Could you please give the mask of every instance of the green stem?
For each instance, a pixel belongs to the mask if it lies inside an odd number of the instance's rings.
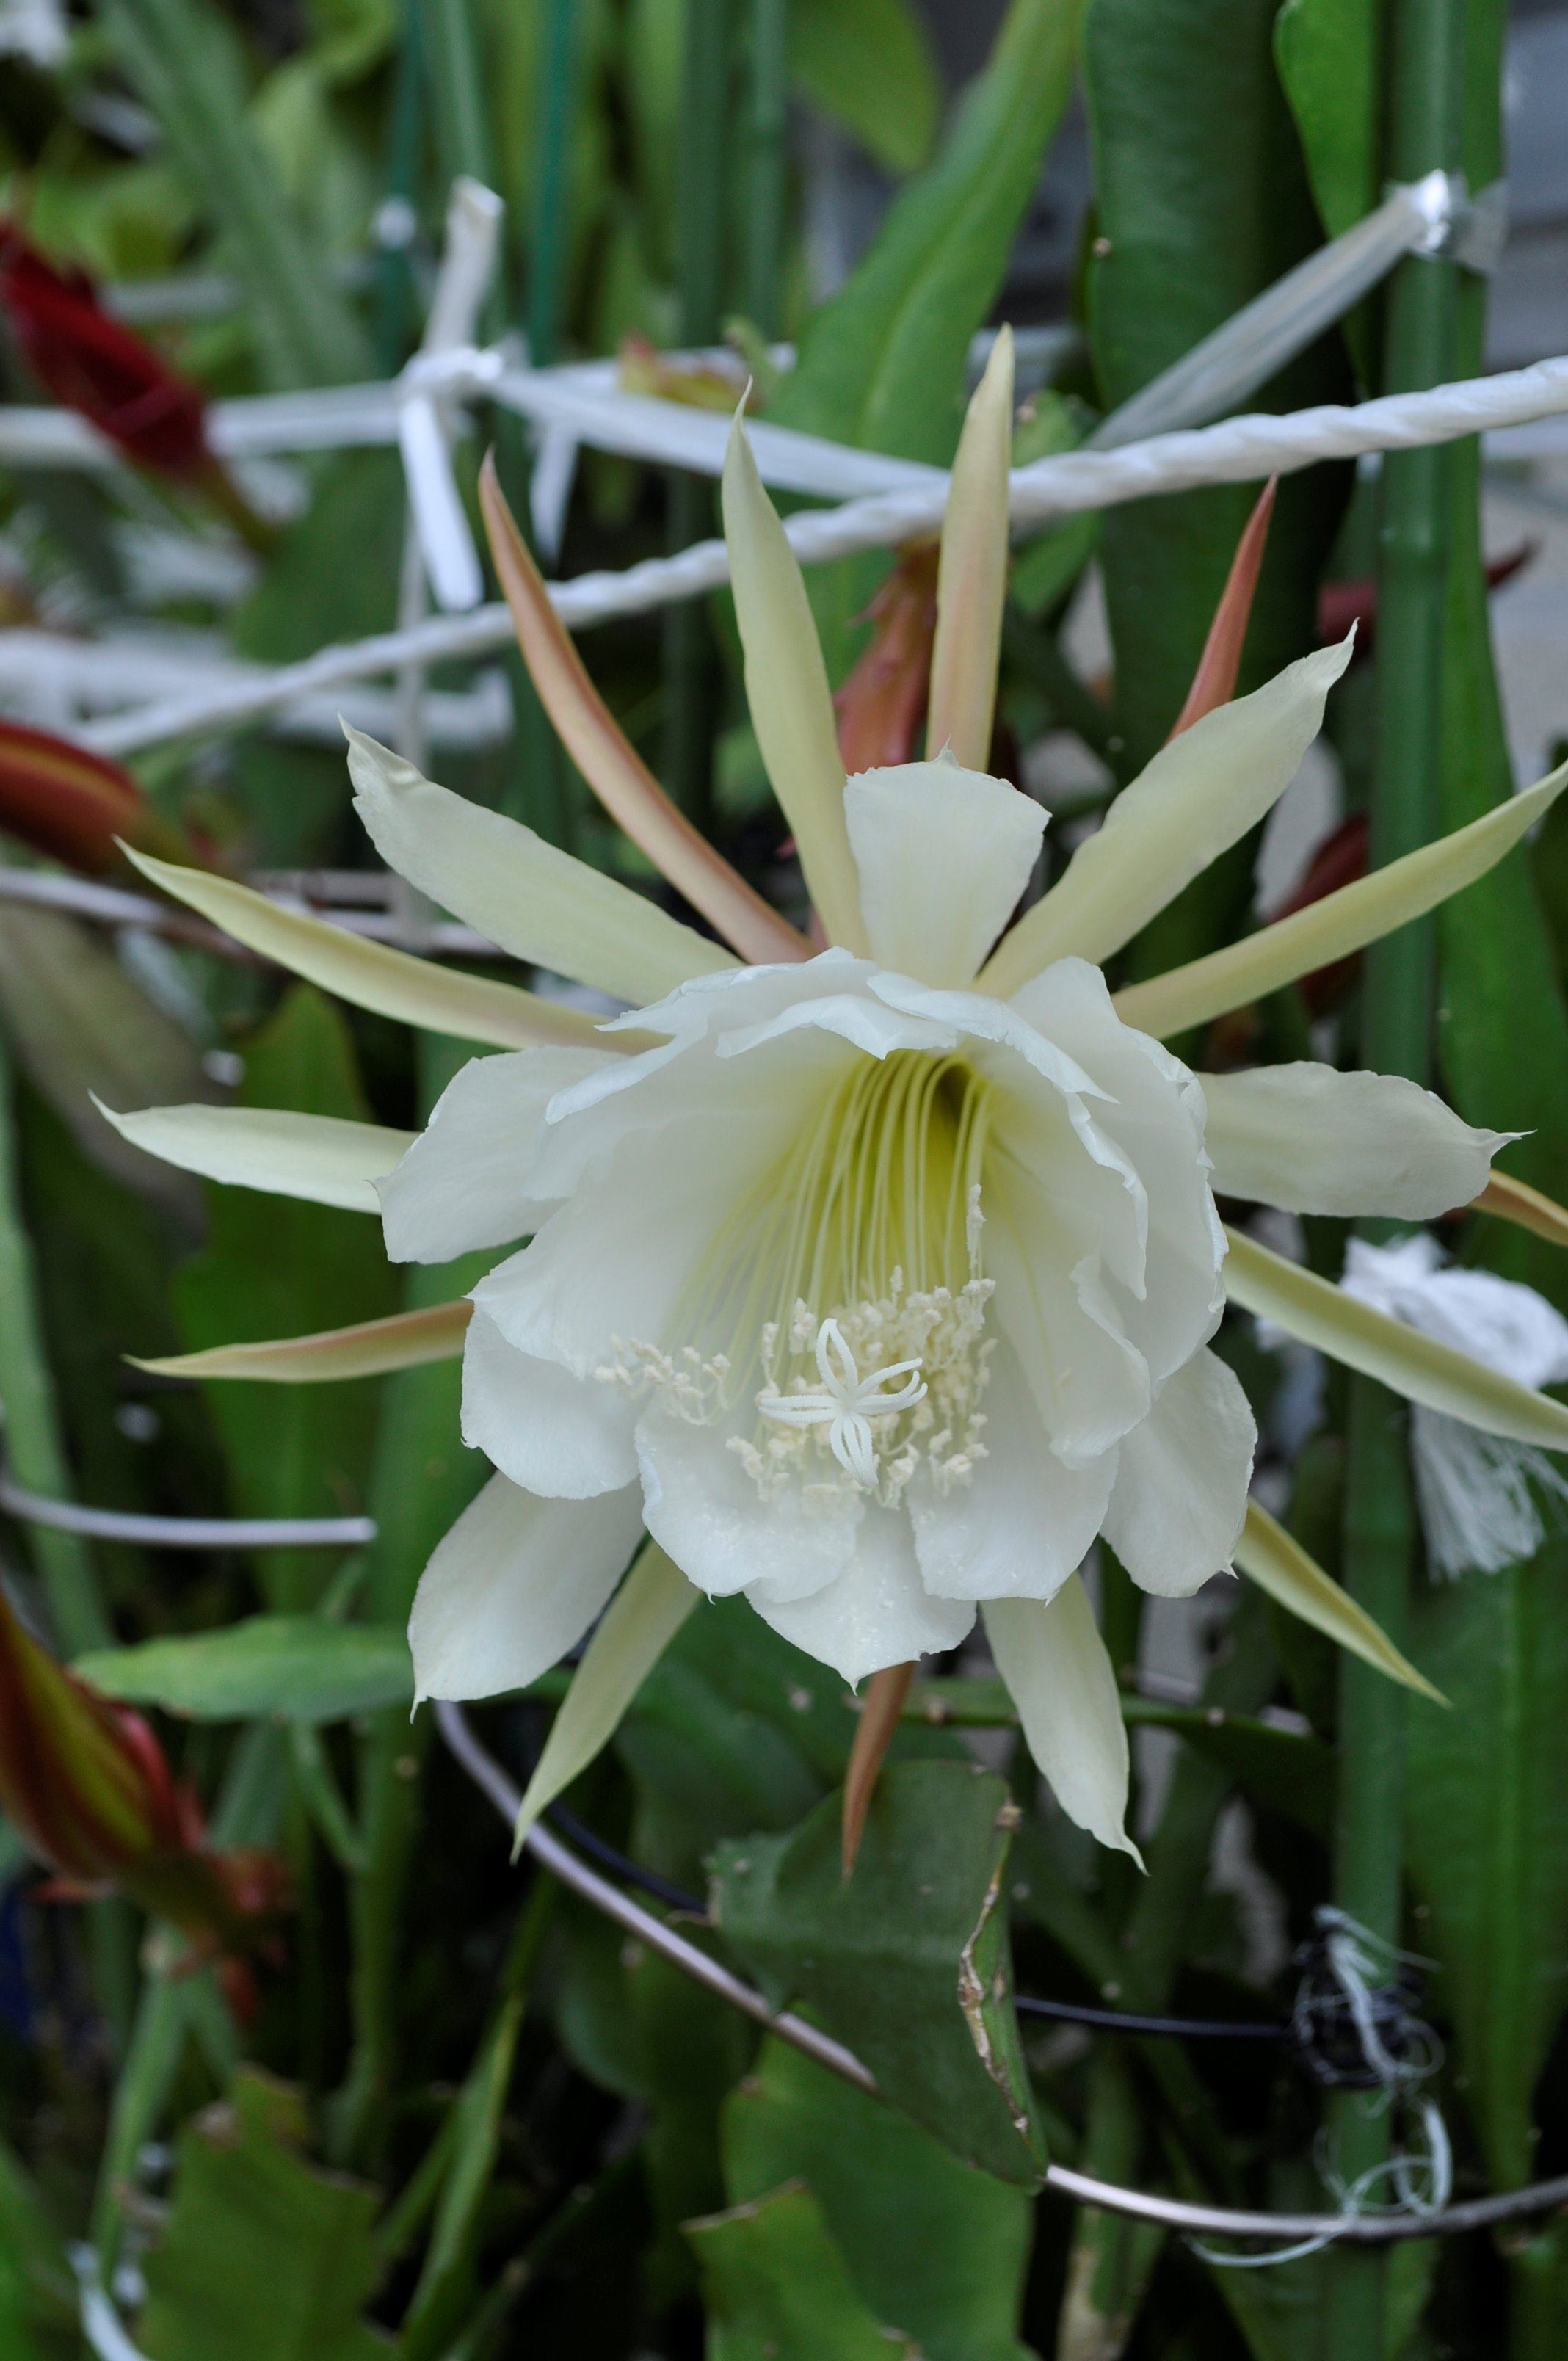
[[[688,0],[675,201],[681,336],[685,346],[710,345],[718,335],[724,289],[726,198],[726,127],[729,86],[729,0]],[[718,713],[718,671],[709,620],[702,603],[681,601],[666,610],[664,624],[665,728],[664,771],[669,790],[705,835],[711,827],[713,744]],[[667,537],[673,552],[713,532],[713,490],[707,481],[679,474],[671,477]]]
[[[552,365],[559,355],[565,312],[571,232],[568,176],[572,134],[577,113],[582,56],[582,11],[577,0],[549,0],[537,132],[539,159],[528,317],[531,359],[536,368]]]
[[[420,151],[423,121],[423,63],[420,10],[415,0],[404,0],[388,138],[386,196],[417,208]],[[400,367],[409,350],[413,305],[413,282],[408,248],[384,244],[378,254],[376,279],[376,338],[378,361],[382,375],[390,377]]]
[[[422,0],[423,44],[430,69],[438,154],[445,181],[466,174],[493,188],[496,177],[489,126],[485,104],[486,76],[470,0]]]
[[[53,1380],[44,1345],[35,1264],[23,1214],[10,1063],[5,1046],[0,1041],[0,1406],[4,1412],[5,1458],[18,1485],[54,1499],[68,1499],[71,1489]],[[80,1536],[40,1526],[29,1528],[30,1555],[41,1581],[55,1634],[67,1656],[112,1644],[114,1637],[88,1545]]]
[[[766,337],[779,334],[780,267],[783,244],[788,119],[788,0],[751,0],[747,303],[750,317]]]
[[[1440,446],[1391,456],[1385,461],[1378,560],[1377,710],[1371,814],[1371,862],[1379,866],[1426,842],[1436,833],[1448,512],[1448,453]],[[1397,1942],[1400,1925],[1406,1696],[1403,1692],[1345,1656],[1342,1661],[1335,1890],[1340,1905],[1379,1938]],[[1370,1380],[1354,1380],[1349,1408],[1344,1577],[1349,1592],[1398,1642],[1403,1639],[1417,1532],[1401,1404]],[[1393,16],[1389,171],[1399,181],[1457,164],[1462,129],[1464,10],[1460,0],[1397,0]],[[1365,1065],[1424,1082],[1431,1068],[1435,937],[1426,921],[1387,938],[1366,955],[1361,1049]],[[1451,374],[1454,348],[1455,266],[1420,256],[1402,263],[1389,291],[1384,389],[1391,392],[1429,388]],[[1387,2258],[1372,2250],[1330,2257],[1322,2351],[1335,2361],[1377,2361],[1383,2350]],[[1340,2171],[1349,2182],[1387,2160],[1391,2134],[1389,2114],[1346,2092],[1331,2111]]]

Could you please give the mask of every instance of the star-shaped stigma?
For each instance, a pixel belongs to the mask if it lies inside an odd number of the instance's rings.
[[[873,1489],[877,1481],[876,1458],[869,1419],[896,1413],[915,1406],[928,1390],[917,1373],[922,1366],[918,1357],[889,1365],[861,1377],[854,1354],[836,1320],[828,1317],[822,1323],[814,1347],[823,1388],[783,1396],[764,1392],[757,1398],[761,1415],[775,1422],[798,1428],[828,1423],[829,1448],[854,1482],[863,1489]],[[879,1389],[899,1377],[908,1381],[894,1393]]]

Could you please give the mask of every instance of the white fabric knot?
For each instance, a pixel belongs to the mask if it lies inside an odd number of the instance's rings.
[[[1568,1322],[1534,1290],[1484,1270],[1449,1267],[1432,1236],[1420,1233],[1384,1247],[1352,1239],[1342,1283],[1345,1292],[1532,1389],[1568,1379]],[[1568,1480],[1546,1453],[1473,1428],[1419,1405],[1412,1411],[1411,1437],[1418,1500],[1433,1571],[1451,1577],[1469,1568],[1491,1573],[1534,1556],[1546,1530],[1532,1485],[1553,1499],[1568,1502]]]

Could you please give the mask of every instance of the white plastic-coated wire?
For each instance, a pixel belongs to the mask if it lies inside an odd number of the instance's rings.
[[[238,946],[220,930],[150,897],[115,886],[46,871],[0,867],[0,900],[60,911],[94,924],[168,934],[232,955]],[[269,895],[282,908],[300,911],[360,938],[438,956],[488,961],[509,957],[485,937],[456,922],[441,921],[417,930],[417,941],[396,912],[323,906],[300,895],[276,891]],[[247,963],[260,956],[245,950]]]
[[[1112,2184],[1053,2163],[1044,2174],[1045,2186],[1079,2203],[1191,2235],[1277,2240],[1282,2237],[1361,2245],[1381,2245],[1441,2235],[1454,2235],[1568,2206],[1568,2176],[1425,2214],[1348,2215],[1285,2214],[1203,2205]],[[783,2039],[863,2091],[876,2095],[875,2077],[851,2051],[796,2015],[773,2012],[763,1995],[599,1874],[537,1821],[523,1839],[526,1850],[560,1882],[632,1936]],[[510,1828],[515,1825],[522,1797],[514,1782],[480,1743],[456,1704],[440,1703],[433,1708],[444,1741]]]
[[[164,1517],[104,1510],[39,1495],[16,1484],[0,1468],[0,1510],[22,1522],[96,1539],[154,1547],[198,1549],[244,1549],[322,1548],[367,1545],[377,1538],[378,1526],[370,1517],[289,1520],[222,1520]]]
[[[1032,462],[1011,476],[1010,511],[1015,528],[1039,530],[1066,515],[1212,483],[1253,481],[1327,461],[1436,444],[1568,412],[1568,357],[1556,357],[1520,370],[1354,405],[1324,405],[1284,415],[1260,413],[1160,435],[1113,450],[1080,450]],[[253,722],[286,705],[413,662],[431,664],[489,653],[512,638],[509,610],[498,602],[464,616],[435,618],[408,631],[333,647],[255,682],[159,700],[82,732],[85,743],[117,756],[180,737]],[[705,594],[729,580],[725,544],[712,539],[620,572],[596,572],[549,587],[562,621],[576,630]],[[795,514],[784,528],[798,560],[808,565],[936,534],[940,527],[948,479],[943,475],[935,483]]]

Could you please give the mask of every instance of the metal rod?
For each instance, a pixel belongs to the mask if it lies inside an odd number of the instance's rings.
[[[1440,2214],[1281,2214],[1203,2205],[1110,2184],[1053,2163],[1045,2172],[1045,2186],[1073,2202],[1194,2235],[1293,2241],[1315,2238],[1370,2246],[1475,2230],[1568,2207],[1568,2174],[1520,2190],[1450,2207]],[[850,2049],[791,2012],[774,2013],[762,1994],[625,1894],[536,1821],[524,1839],[525,1849],[561,1883],[630,1934],[795,2048],[868,2093],[880,2096],[873,2076]],[[515,1824],[522,1798],[517,1785],[475,1736],[460,1706],[440,1701],[433,1708],[444,1742],[510,1828]]]

